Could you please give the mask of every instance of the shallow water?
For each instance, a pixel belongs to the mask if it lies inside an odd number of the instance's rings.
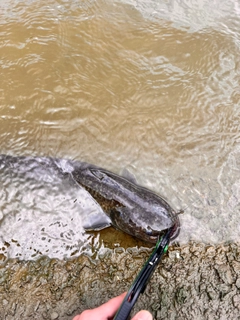
[[[183,208],[186,212],[181,216],[182,230],[178,240],[182,244],[192,240],[210,243],[239,240],[240,188],[240,38],[240,8],[237,1],[208,2],[204,1],[173,1],[158,3],[154,1],[70,1],[21,1],[12,0],[0,2],[0,62],[1,66],[0,107],[0,154],[48,156],[86,161],[119,173],[126,168],[134,174],[139,183],[164,196],[176,210]],[[12,225],[13,207],[11,198],[8,203],[0,204],[9,208],[0,226],[4,232]],[[56,194],[46,206],[53,210],[59,206]],[[23,241],[22,226],[15,229],[15,241]],[[24,220],[24,228],[36,228],[36,223]],[[33,213],[42,220],[42,208]],[[55,235],[56,246],[61,247],[62,243]],[[99,241],[99,235],[94,235],[90,241]],[[69,224],[69,229],[76,233],[73,225]],[[119,242],[124,244],[125,239],[123,235]],[[70,214],[77,220],[73,209]],[[62,212],[55,220],[62,219]]]

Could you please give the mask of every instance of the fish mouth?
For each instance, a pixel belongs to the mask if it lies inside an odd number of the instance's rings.
[[[156,235],[145,233],[147,232],[142,231],[140,234],[140,232],[137,234],[135,236],[140,239],[149,243],[153,243],[155,244],[158,240],[161,235],[161,233],[157,233]]]
[[[161,230],[155,230],[150,227],[152,226],[147,226],[146,228],[142,228],[142,227],[135,225],[137,224],[130,219],[127,225],[126,224],[124,228],[118,228],[133,236],[147,242],[155,244],[164,233],[172,227],[172,231],[170,237],[170,241],[171,241],[177,238],[180,232],[180,222],[177,216],[176,217],[176,218],[172,225]]]
[[[154,243],[156,243],[158,239],[162,236],[165,231],[171,228],[172,228],[172,231],[170,237],[170,241],[171,241],[177,238],[180,232],[180,221],[178,217],[177,216],[175,222],[171,227],[164,229],[166,230],[157,231],[150,228],[152,227],[148,227],[148,229],[142,229],[139,233],[139,235],[141,231],[141,238],[147,241]]]
[[[177,216],[176,219],[175,223],[172,228],[173,228],[172,233],[171,231],[170,239],[171,241],[177,238],[180,232],[181,227],[179,218]]]
[[[163,234],[164,230],[160,231],[155,231],[157,230],[151,229],[149,226],[147,229],[139,227],[135,227],[137,226],[135,224],[134,228],[131,229],[134,230],[134,235],[133,232],[129,232],[129,233],[138,238],[142,240],[150,243],[154,243],[155,244],[161,236]]]

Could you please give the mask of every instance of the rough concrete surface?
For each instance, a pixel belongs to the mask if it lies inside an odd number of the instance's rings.
[[[64,261],[42,258],[36,261],[24,261],[11,260],[0,267],[0,319],[61,319],[68,320],[85,309],[96,307],[111,298],[127,290],[151,252],[149,249],[117,249],[109,251],[103,256],[95,260],[85,256],[81,256],[72,260]],[[240,248],[239,243],[224,244],[215,246],[210,246],[203,244],[192,243],[180,247],[176,245],[171,247],[156,270],[144,293],[137,302],[134,312],[144,308],[152,312],[155,319],[219,319],[240,319]]]

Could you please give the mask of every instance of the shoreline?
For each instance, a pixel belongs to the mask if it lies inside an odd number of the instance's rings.
[[[93,308],[105,302],[111,298],[127,290],[149,255],[149,249],[143,250],[139,253],[135,250],[126,250],[119,248],[108,252],[105,256],[95,260],[83,255],[71,260],[60,260],[44,257],[34,261],[19,261],[15,259],[10,260],[0,268],[0,319],[6,319],[56,319],[69,320],[85,309]],[[219,244],[215,246],[192,242],[187,245],[178,246],[172,244],[155,271],[144,293],[136,303],[134,313],[143,308],[149,310],[153,315],[155,319],[185,319],[189,318],[196,319],[238,319],[240,310],[240,243]]]

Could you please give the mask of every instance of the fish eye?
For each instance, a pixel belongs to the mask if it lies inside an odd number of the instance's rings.
[[[146,230],[146,234],[149,236],[151,236],[152,235],[152,231],[148,230]]]
[[[153,230],[148,226],[146,229],[146,234],[149,236],[153,235]]]

